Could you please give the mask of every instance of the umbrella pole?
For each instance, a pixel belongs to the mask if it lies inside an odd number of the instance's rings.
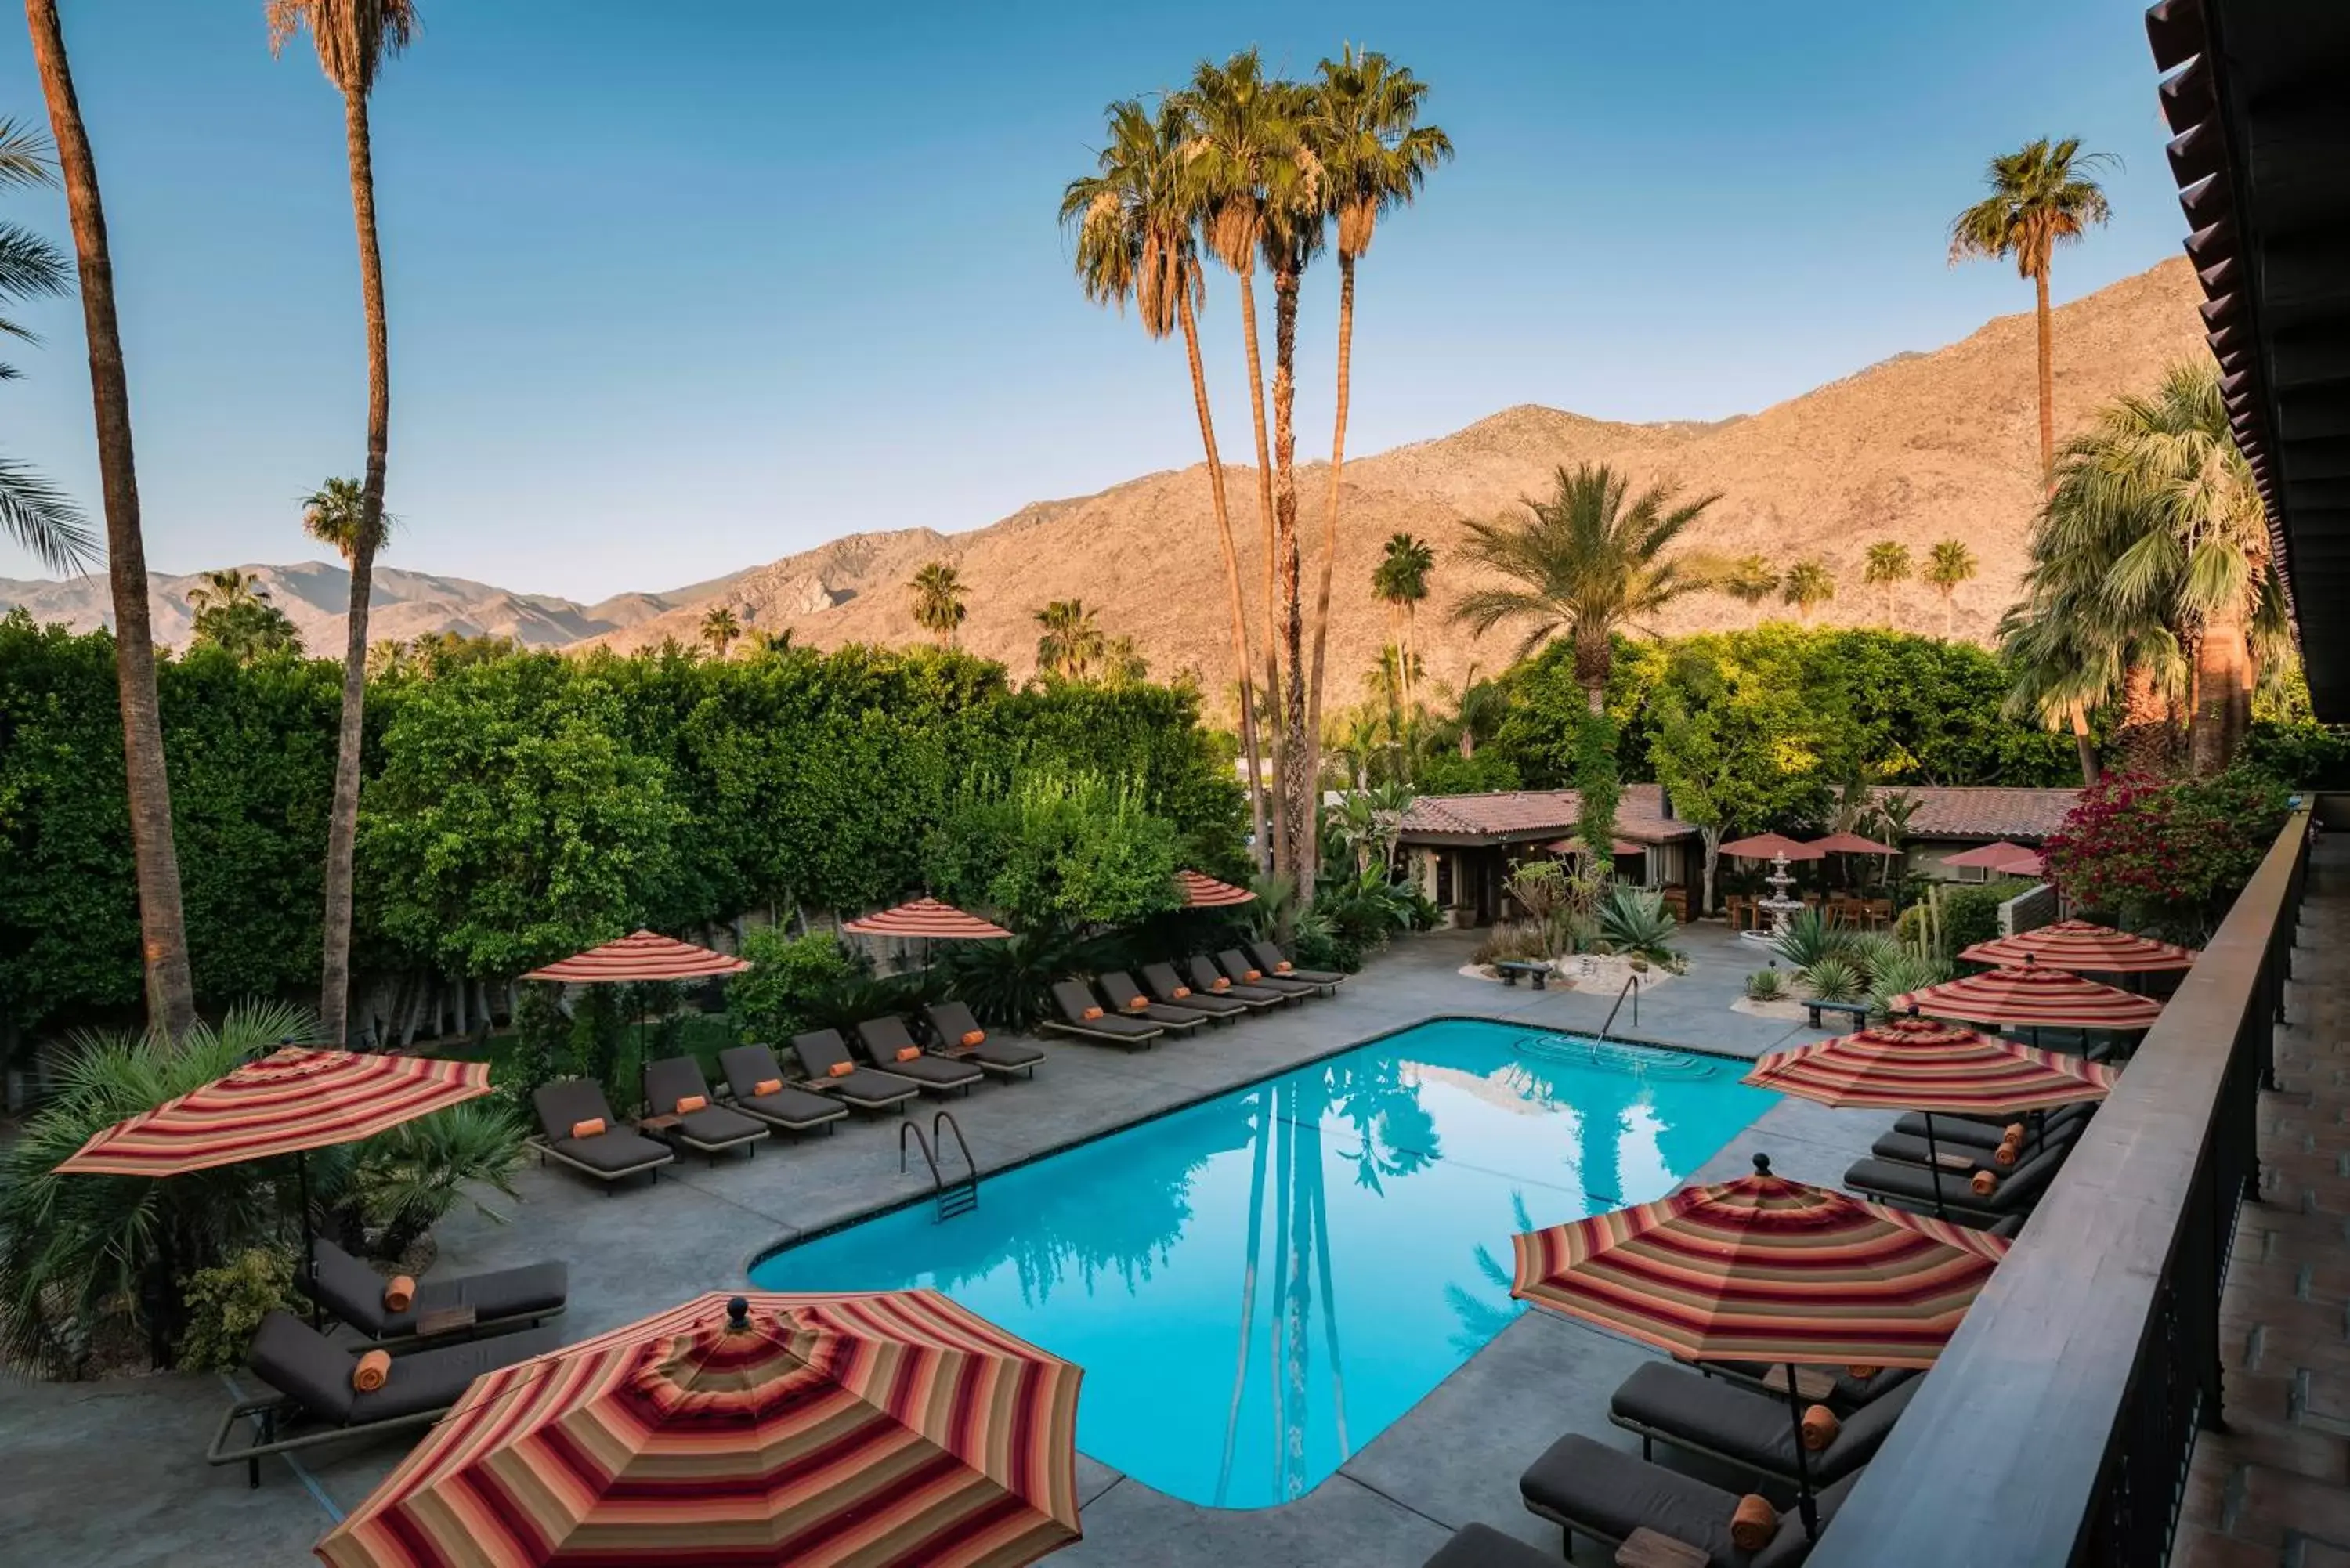
[[[1942,1194],[1942,1168],[1939,1162],[1931,1111],[1923,1112],[1929,1154],[1929,1166],[1933,1184],[1937,1219],[1948,1220],[1948,1215]]]
[[[1794,1439],[1794,1449],[1799,1486],[1799,1511],[1808,1538],[1817,1539],[1817,1511],[1811,1488],[1807,1454],[1803,1437],[1803,1407],[1797,1387],[1795,1364],[1786,1363],[1786,1388]]]
[[[309,1304],[309,1317],[313,1329],[323,1329],[321,1309],[316,1286],[315,1244],[312,1232],[310,1195],[307,1177],[307,1154],[297,1149],[296,1155],[301,1239],[298,1275]]]

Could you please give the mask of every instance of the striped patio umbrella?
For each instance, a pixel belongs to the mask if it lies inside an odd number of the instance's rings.
[[[2002,840],[1942,857],[1942,865],[1954,868],[2002,871],[2022,860],[2038,858],[2035,852],[2026,846]]]
[[[1178,891],[1182,895],[1182,907],[1191,909],[1232,907],[1254,901],[1257,896],[1249,889],[1228,884],[1190,869],[1177,872]]]
[[[1017,1568],[1079,1538],[1073,1439],[1081,1369],[1018,1339],[931,1290],[877,1293],[706,1295],[633,1325],[483,1376],[379,1488],[314,1549],[335,1568],[519,1568],[532,1564],[852,1568]]]
[[[1514,1237],[1513,1295],[1586,1321],[1683,1358],[1929,1367],[2009,1246],[2004,1239],[1776,1177],[1758,1154],[1754,1174],[1724,1183],[1685,1189],[1663,1199]],[[1792,1375],[1787,1384],[1800,1465],[1802,1407]],[[1804,1521],[1814,1520],[1805,1477]]]
[[[2181,971],[2193,966],[2198,950],[2074,919],[1976,944],[1962,950],[1960,956],[1972,961],[1998,965],[2021,965],[2028,962],[2064,971],[2104,973],[2129,973]]]
[[[1814,846],[1774,833],[1765,833],[1729,842],[1720,846],[1719,853],[1735,857],[1752,859],[1772,859],[1783,857],[1791,861],[1823,859],[1825,852]]]
[[[1009,938],[1012,932],[935,898],[925,896],[870,916],[846,922],[841,929],[854,934],[937,940],[985,940]]]
[[[1939,1017],[2018,1027],[2058,1027],[2120,1031],[2150,1027],[2162,1012],[2161,1002],[2084,979],[2065,970],[2028,961],[1946,981],[1892,998],[1888,1005],[1893,1012],[1914,1012]]]
[[[640,929],[632,934],[522,975],[523,980],[577,983],[664,981],[713,978],[742,972],[751,966],[743,960]]]

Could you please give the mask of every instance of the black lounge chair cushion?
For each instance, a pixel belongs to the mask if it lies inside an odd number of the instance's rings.
[[[1742,1552],[1730,1539],[1731,1518],[1740,1496],[1677,1470],[1651,1463],[1577,1433],[1562,1438],[1528,1467],[1520,1479],[1521,1493],[1529,1510],[1573,1529],[1618,1543],[1642,1527],[1680,1540],[1707,1552],[1711,1568],[1794,1568],[1808,1555],[1811,1544],[1796,1508],[1783,1510],[1775,1537],[1758,1552]],[[1819,1491],[1815,1506],[1824,1527],[1849,1494],[1858,1470]]]
[[[920,1093],[920,1085],[907,1077],[855,1065],[838,1032],[827,1029],[794,1036],[793,1047],[810,1080],[844,1100],[858,1106],[879,1107],[899,1104]],[[837,1063],[851,1063],[852,1072],[835,1076],[829,1070]]]
[[[680,1141],[699,1148],[717,1149],[750,1142],[768,1135],[766,1125],[736,1110],[711,1104],[697,1111],[679,1113],[672,1107],[689,1097],[712,1098],[699,1064],[691,1057],[679,1056],[649,1064],[643,1072],[646,1100],[653,1114],[678,1116],[671,1133]]]
[[[1838,1369],[1835,1375],[1835,1386],[1825,1402],[1841,1416],[1918,1376],[1917,1368],[1884,1367],[1866,1378],[1855,1378],[1847,1370]],[[1760,1386],[1766,1377],[1783,1373],[1783,1364],[1724,1361],[1709,1361],[1696,1364],[1700,1371],[1717,1374],[1744,1385]],[[1773,1394],[1773,1397],[1783,1399],[1783,1394]]]
[[[1245,985],[1298,997],[1321,995],[1326,989],[1324,985],[1271,973],[1237,949],[1222,950],[1214,956],[1217,966],[1236,985]],[[1259,977],[1252,981],[1245,978],[1253,970]]]
[[[337,1318],[375,1339],[411,1334],[421,1315],[454,1307],[470,1306],[478,1324],[560,1311],[567,1300],[567,1267],[562,1261],[548,1261],[513,1268],[420,1282],[409,1310],[393,1314],[383,1305],[384,1277],[328,1240],[314,1242],[314,1294]]]
[[[2091,1107],[2087,1102],[2077,1102],[2046,1113],[2035,1129],[2033,1116],[2027,1115],[1999,1120],[1937,1114],[1931,1118],[1935,1142],[1992,1148],[2001,1142],[2007,1126],[2021,1121],[2026,1127],[2025,1145],[2028,1149],[2036,1137],[2053,1138],[2059,1131],[2085,1118]],[[1899,1117],[1891,1131],[1922,1139],[1927,1134],[1927,1116],[1912,1111]]]
[[[1620,1386],[1611,1399],[1611,1417],[1619,1422],[1705,1451],[1768,1474],[1794,1480],[1798,1476],[1798,1458],[1793,1416],[1786,1398],[1707,1378],[1692,1370],[1659,1361],[1641,1366]],[[1803,1469],[1818,1487],[1856,1471],[1875,1453],[1923,1380],[1912,1379],[1851,1413],[1826,1449],[1804,1456]]]
[[[980,1081],[983,1075],[976,1064],[923,1054],[899,1060],[900,1052],[920,1049],[900,1019],[892,1015],[859,1023],[856,1031],[868,1055],[881,1070],[913,1080],[929,1088],[964,1088]]]
[[[1248,950],[1260,969],[1267,974],[1301,981],[1326,987],[1334,986],[1347,978],[1343,972],[1299,968],[1277,945],[1266,940],[1250,943]],[[1285,961],[1292,966],[1285,972],[1278,967]]]
[[[2032,1157],[2002,1177],[1989,1198],[1974,1193],[1968,1176],[1955,1172],[1939,1173],[1922,1167],[1873,1158],[1861,1159],[1847,1169],[1845,1183],[1854,1190],[1866,1195],[1882,1195],[1929,1207],[1934,1204],[1938,1189],[1944,1207],[1955,1213],[2002,1218],[2033,1205],[2062,1163],[2069,1147],[2059,1144]]]
[[[1085,1012],[1102,1007],[1084,986],[1073,981],[1061,981],[1052,986],[1052,994],[1064,1017],[1066,1028],[1120,1039],[1143,1040],[1155,1038],[1164,1033],[1160,1025],[1119,1016],[1102,1009],[1100,1017],[1086,1019]]]
[[[608,1179],[671,1161],[675,1157],[667,1147],[618,1126],[598,1084],[575,1078],[544,1085],[533,1093],[548,1149]],[[568,1129],[584,1120],[604,1119],[608,1130],[589,1138],[572,1137]]]
[[[791,1128],[804,1128],[836,1120],[847,1114],[841,1102],[792,1085],[768,1045],[752,1044],[729,1048],[720,1053],[720,1064],[738,1107],[770,1123]],[[764,1096],[754,1093],[759,1084],[773,1081],[785,1085]]]
[[[1154,1002],[1125,971],[1110,971],[1097,976],[1097,985],[1109,1002],[1114,1015],[1153,1022],[1172,1029],[1189,1032],[1211,1021],[1211,1013],[1186,1006]]]
[[[1451,1540],[1423,1564],[1423,1568],[1556,1568],[1556,1556],[1506,1535],[1484,1524],[1472,1522],[1457,1531]]]
[[[965,1046],[962,1042],[972,1033],[985,1033],[964,1003],[953,1001],[929,1005],[925,1011],[931,1027],[939,1039],[941,1050],[951,1059],[965,1059],[980,1063],[983,1066],[1003,1070],[1030,1069],[1045,1059],[1046,1053],[1033,1045],[985,1037],[976,1045]]]
[[[1192,957],[1188,965],[1194,992],[1239,1000],[1260,1006],[1286,1003],[1303,992],[1283,991],[1234,981],[1222,972],[1210,959],[1203,955]],[[1228,982],[1221,992],[1215,988],[1219,980]]]
[[[552,1326],[420,1351],[394,1358],[384,1386],[365,1394],[353,1389],[351,1379],[357,1357],[290,1314],[275,1310],[265,1318],[248,1352],[248,1362],[257,1376],[315,1417],[338,1426],[359,1425],[447,1407],[456,1402],[479,1375],[561,1347],[561,1331]]]
[[[1159,1002],[1220,1016],[1232,1017],[1251,1010],[1247,1002],[1184,985],[1171,966],[1165,964],[1151,964],[1143,967],[1143,977],[1152,994]],[[1179,999],[1175,993],[1179,989],[1188,993]]]
[[[723,1147],[755,1140],[769,1134],[766,1125],[737,1109],[713,1105],[681,1116],[673,1131],[683,1141],[701,1147]]]

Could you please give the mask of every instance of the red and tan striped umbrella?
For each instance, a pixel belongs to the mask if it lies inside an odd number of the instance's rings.
[[[1970,1030],[1923,1019],[1905,1017],[1877,1028],[1762,1056],[1742,1082],[1750,1085],[1786,1093],[1834,1108],[1904,1110],[2003,1118],[2106,1096],[2115,1080],[2108,1069],[2081,1058],[1994,1039]]]
[[[708,1295],[638,1324],[481,1376],[380,1487],[314,1549],[335,1568],[521,1568],[529,1564],[848,1568],[1017,1568],[1079,1538],[1073,1437],[1081,1369],[1016,1338],[931,1290],[880,1293]]]
[[[1232,907],[1254,901],[1257,895],[1248,889],[1225,883],[1193,870],[1184,869],[1177,873],[1178,890],[1182,896],[1183,907],[1191,909]]]
[[[1683,1189],[1664,1199],[1515,1237],[1514,1296],[1574,1315],[1687,1359],[1930,1366],[2006,1250],[2005,1239],[1773,1176],[1760,1155],[1755,1174],[1725,1183]]]
[[[984,940],[1008,938],[1014,933],[937,899],[924,896],[879,913],[844,923],[843,929],[855,934],[935,940]]]
[[[2025,846],[2002,840],[1942,857],[1942,864],[1952,868],[1978,868],[1996,872],[2004,871],[2024,860],[2037,860],[2036,852]]]
[[[57,1169],[63,1172],[164,1177],[356,1141],[490,1091],[488,1064],[287,1046],[257,1062],[247,1064],[195,1090],[101,1130]]]
[[[1775,833],[1765,833],[1732,841],[1720,846],[1719,853],[1735,857],[1752,859],[1772,859],[1782,857],[1793,861],[1823,859],[1825,852],[1812,846]]]
[[[2186,970],[2194,964],[2198,950],[2072,919],[2017,934],[1974,944],[1963,950],[1960,956],[1972,961],[2000,965],[2035,964],[2065,971],[2106,973],[2154,972]]]
[[[2017,1027],[2057,1027],[2123,1031],[2149,1028],[2161,1014],[2161,1002],[2081,978],[2064,970],[2027,961],[1932,985],[1889,1000],[1889,1010]]]
[[[580,983],[686,981],[737,974],[751,967],[744,960],[642,929],[635,933],[522,975],[523,980]]]

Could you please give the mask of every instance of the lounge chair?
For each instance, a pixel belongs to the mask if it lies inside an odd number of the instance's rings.
[[[1051,986],[1051,993],[1062,1017],[1058,1022],[1048,1021],[1039,1026],[1078,1038],[1120,1044],[1129,1048],[1152,1046],[1165,1033],[1164,1027],[1155,1023],[1110,1015],[1082,983],[1065,980]]]
[[[2028,1211],[2043,1193],[2069,1150],[2054,1146],[2028,1158],[2000,1178],[1991,1196],[1978,1195],[1972,1189],[1970,1176],[1871,1158],[1856,1162],[1846,1173],[1846,1186],[1863,1196],[1921,1212],[1935,1214],[1939,1192],[1939,1211],[1961,1222],[1977,1225]]]
[[[793,1048],[806,1075],[810,1086],[862,1110],[879,1112],[899,1108],[920,1094],[921,1085],[909,1078],[857,1065],[838,1031],[824,1029],[794,1036]]]
[[[393,1358],[382,1386],[364,1393],[352,1386],[359,1354],[332,1342],[289,1314],[273,1310],[263,1321],[246,1357],[254,1372],[277,1393],[234,1402],[224,1416],[204,1455],[209,1464],[246,1463],[250,1486],[259,1487],[261,1459],[341,1439],[430,1424],[457,1402],[478,1376],[561,1347],[560,1330],[548,1325],[497,1337],[424,1349]],[[258,1439],[232,1447],[232,1437],[241,1420],[258,1419]],[[279,1422],[301,1416],[324,1425],[280,1437]]]
[[[1556,1568],[1557,1558],[1482,1523],[1473,1522],[1461,1527],[1435,1554],[1427,1560],[1421,1568]]]
[[[1797,1440],[1786,1397],[1736,1386],[1666,1362],[1650,1362],[1637,1369],[1611,1397],[1610,1421],[1641,1436],[1645,1459],[1656,1439],[1793,1484],[1799,1477]],[[1852,1475],[1874,1455],[1924,1380],[1911,1378],[1845,1417],[1834,1439],[1824,1449],[1802,1455],[1801,1471],[1818,1489]]]
[[[1520,1479],[1521,1495],[1528,1510],[1564,1527],[1568,1555],[1579,1532],[1614,1548],[1638,1530],[1649,1529],[1705,1551],[1711,1568],[1794,1568],[1808,1557],[1813,1542],[1795,1507],[1781,1511],[1775,1534],[1762,1549],[1750,1554],[1734,1546],[1729,1531],[1740,1495],[1662,1465],[1650,1463],[1578,1433],[1563,1437],[1528,1467]],[[1846,1499],[1861,1471],[1857,1469],[1817,1491],[1814,1505],[1824,1528]]]
[[[1195,988],[1182,981],[1170,963],[1149,963],[1142,966],[1141,976],[1156,1002],[1232,1020],[1252,1012],[1284,1004],[1277,997],[1253,1002]]]
[[[1213,955],[1217,966],[1235,985],[1247,985],[1302,999],[1330,994],[1336,988],[1268,973],[1239,949],[1227,949]]]
[[[766,1124],[741,1111],[712,1103],[713,1096],[697,1062],[690,1056],[676,1056],[648,1064],[643,1072],[645,1097],[651,1113],[650,1121],[669,1142],[697,1150],[714,1162],[719,1153],[741,1147],[755,1158],[756,1145],[770,1135]]]
[[[722,1050],[718,1059],[735,1108],[778,1129],[799,1134],[820,1126],[829,1134],[835,1124],[847,1116],[849,1108],[840,1101],[791,1085],[769,1045],[754,1044]]]
[[[386,1277],[322,1237],[312,1243],[313,1270],[307,1290],[334,1317],[383,1347],[450,1342],[531,1327],[567,1310],[568,1269],[562,1261],[548,1261],[504,1269],[418,1282],[411,1304],[397,1312],[385,1305]]]
[[[979,1024],[965,1003],[951,1000],[928,1005],[925,1010],[927,1023],[940,1043],[939,1049],[951,1059],[972,1061],[991,1075],[1007,1078],[1016,1074],[1033,1077],[1034,1069],[1045,1059],[1046,1053],[1033,1045],[993,1040]]]
[[[670,1147],[620,1126],[610,1111],[600,1086],[590,1080],[572,1079],[543,1085],[534,1091],[533,1099],[541,1125],[540,1136],[531,1141],[544,1159],[551,1158],[601,1181],[608,1196],[616,1182],[638,1174],[650,1174],[657,1183],[659,1167],[673,1162],[676,1154]],[[579,1137],[575,1129],[590,1121],[601,1123],[604,1131]]]
[[[1107,971],[1097,976],[1096,985],[1118,1016],[1148,1019],[1177,1032],[1188,1033],[1206,1023],[1230,1021],[1231,1015],[1176,1004],[1154,1002],[1124,971]]]
[[[1186,970],[1195,992],[1241,1001],[1253,1006],[1264,1007],[1291,1004],[1302,999],[1298,992],[1241,983],[1223,974],[1209,958],[1203,955],[1196,955],[1188,961]]]
[[[1940,1119],[1937,1118],[1933,1140],[1893,1129],[1878,1137],[1872,1147],[1872,1156],[1879,1160],[1924,1168],[1932,1163],[1964,1179],[1980,1170],[1989,1170],[2002,1179],[2043,1152],[2069,1150],[2082,1125],[2076,1119],[2035,1141],[2028,1132],[2014,1164],[2003,1168],[1995,1161],[1993,1148],[1965,1143],[1954,1143],[1942,1137]]]
[[[901,1019],[892,1015],[859,1022],[855,1031],[868,1058],[880,1068],[895,1075],[911,1079],[928,1091],[942,1096],[956,1092],[966,1093],[986,1076],[978,1064],[929,1054],[914,1041]]]
[[[2090,1102],[2077,1102],[2043,1114],[2029,1114],[1995,1120],[1936,1113],[1932,1118],[1932,1130],[1937,1143],[1991,1149],[2002,1140],[2006,1127],[2021,1121],[2026,1128],[2025,1143],[2028,1148],[2038,1137],[2049,1137],[2086,1119],[2094,1107]],[[1927,1132],[1927,1117],[1919,1112],[1906,1113],[1894,1125],[1892,1131],[1922,1139]]]
[[[1846,1368],[1835,1368],[1833,1389],[1823,1402],[1841,1417],[1918,1376],[1915,1368],[1885,1367],[1866,1377],[1854,1377]],[[1774,1389],[1769,1380],[1784,1376],[1783,1364],[1730,1361],[1701,1361],[1686,1364],[1705,1376],[1719,1378],[1784,1400],[1783,1384]]]
[[[1317,985],[1327,994],[1335,992],[1338,984],[1348,977],[1338,971],[1300,968],[1275,944],[1270,941],[1252,941],[1246,950],[1256,967],[1270,976]]]

